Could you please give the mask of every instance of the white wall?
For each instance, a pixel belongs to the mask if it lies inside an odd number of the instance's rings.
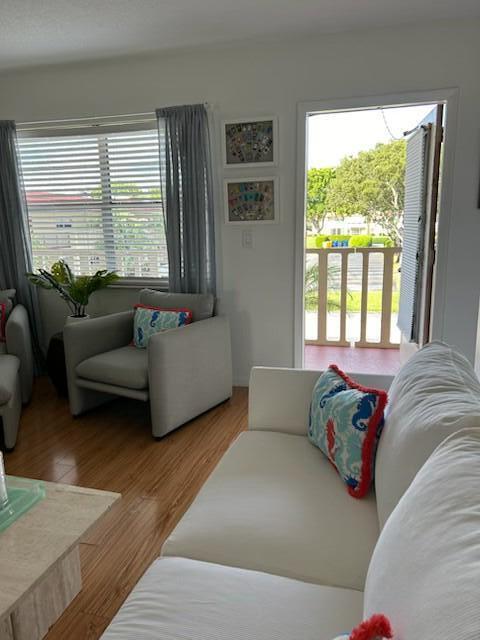
[[[448,241],[448,272],[445,284],[447,308],[443,323],[443,338],[458,346],[473,360],[475,352],[480,278],[480,252],[478,248],[480,213],[476,208],[479,178],[480,62],[480,21],[324,36],[261,46],[251,44],[191,52],[42,68],[0,75],[0,117],[20,121],[144,112],[159,106],[204,101],[213,104],[217,118],[277,114],[280,121],[280,156],[281,224],[254,229],[254,249],[242,249],[240,228],[223,226],[223,212],[218,210],[220,294],[221,307],[231,315],[236,383],[246,383],[252,364],[291,366],[293,362],[295,185],[296,153],[296,105],[300,101],[416,91],[448,87],[460,88],[453,199],[453,223]]]

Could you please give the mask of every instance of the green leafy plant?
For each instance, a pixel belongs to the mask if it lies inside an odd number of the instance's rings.
[[[315,311],[318,307],[318,291],[319,265],[317,263],[307,266],[305,273],[305,308],[309,311]],[[339,286],[341,270],[339,266],[330,264],[327,268],[327,311],[332,312],[340,309],[340,297]],[[347,301],[351,295],[350,292],[347,292]]]
[[[328,212],[325,204],[329,185],[335,176],[335,168],[312,168],[308,170],[307,179],[306,225],[310,232],[317,233],[321,231]]]
[[[42,288],[55,290],[67,304],[73,317],[86,317],[85,309],[88,304],[90,296],[96,291],[104,288],[117,281],[119,277],[114,271],[100,270],[93,275],[75,276],[66,261],[60,260],[52,265],[50,272],[44,269],[39,269],[37,273],[27,273],[26,276],[31,283]]]

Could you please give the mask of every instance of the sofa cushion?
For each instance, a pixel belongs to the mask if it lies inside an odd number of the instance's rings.
[[[103,640],[227,640],[329,640],[343,631],[353,627],[361,617],[363,599],[361,592],[310,584],[257,572],[179,558],[162,558],[153,563],[127,599],[103,636]]]
[[[158,307],[164,309],[181,309],[186,308],[192,311],[192,317],[194,322],[212,317],[214,309],[214,296],[211,294],[196,294],[170,293],[158,291],[150,289],[141,289],[139,296],[139,302],[143,305]]]
[[[425,463],[389,518],[381,534],[369,568],[365,593],[365,617],[379,611],[390,618],[396,639],[402,640],[479,640],[480,631],[480,428],[460,431],[443,442]]]
[[[466,358],[443,343],[433,342],[417,352],[402,368],[394,379],[389,391],[389,403],[387,409],[385,425],[377,452],[375,475],[376,491],[380,524],[382,527],[388,517],[420,468],[439,443],[452,433],[462,428],[480,425],[480,384],[471,365]]]
[[[148,388],[148,371],[147,350],[143,349],[138,349],[132,345],[126,346],[93,356],[81,362],[76,368],[76,372],[79,377],[98,382],[129,388],[142,390]]]
[[[17,379],[20,363],[19,359],[13,355],[0,355],[0,405],[7,404],[13,395],[14,395],[17,383]]]
[[[375,500],[373,494],[361,501],[351,500],[335,470],[319,449],[313,447],[305,436],[265,432],[249,431],[241,435],[225,455],[163,547],[162,555],[186,557],[266,572],[316,583],[363,590],[367,568],[378,534]]]
[[[378,441],[384,422],[384,410],[388,394],[383,390],[367,388],[353,381],[335,365],[331,365],[326,371],[321,374],[313,390],[309,421],[308,437],[313,444],[321,449],[336,469],[347,486],[349,494],[357,498],[362,498],[368,493],[373,477],[375,455]]]

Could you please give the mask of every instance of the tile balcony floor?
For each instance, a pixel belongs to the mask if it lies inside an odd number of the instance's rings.
[[[374,373],[390,375],[394,375],[400,368],[400,354],[399,349],[361,348],[356,348],[329,346],[305,345],[304,360],[304,369],[323,370],[331,364],[336,364],[344,371],[350,373]]]

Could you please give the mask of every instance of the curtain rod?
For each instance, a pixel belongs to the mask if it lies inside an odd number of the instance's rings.
[[[83,128],[87,126],[99,127],[111,125],[113,120],[115,125],[139,124],[156,121],[155,112],[144,112],[142,113],[100,116],[90,116],[78,118],[72,118],[52,120],[22,122],[18,123],[17,130],[22,131],[39,129],[62,128]],[[206,102],[201,103],[207,108],[211,105]]]

